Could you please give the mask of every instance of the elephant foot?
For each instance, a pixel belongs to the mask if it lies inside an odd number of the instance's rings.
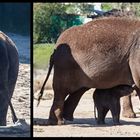
[[[133,112],[131,111],[127,112],[129,111],[125,112],[122,112],[122,116],[128,118],[136,118],[136,114]]]
[[[113,125],[121,125],[121,123],[117,121],[118,122],[113,122]]]
[[[100,125],[104,125],[105,123],[105,121],[99,120],[97,120],[97,124]]]
[[[64,124],[64,120],[59,120],[57,121],[53,119],[49,119],[47,122],[47,125],[63,125]]]
[[[5,119],[1,120],[3,119],[0,119],[0,126],[6,126],[7,124]]]
[[[64,125],[65,124],[64,120],[60,120],[62,121],[58,121],[57,125]]]
[[[69,121],[73,121],[74,118],[72,117],[74,116],[64,115],[63,116],[64,119]]]
[[[6,122],[0,122],[0,126],[6,126]]]

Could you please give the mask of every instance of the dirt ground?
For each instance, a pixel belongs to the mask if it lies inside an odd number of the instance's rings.
[[[41,100],[39,107],[36,107],[38,101],[34,100],[34,110],[33,108],[34,116],[34,122],[33,133],[34,137],[140,137],[140,104],[139,100],[137,96],[133,96],[132,98],[133,106],[135,112],[137,116],[137,118],[125,118],[120,115],[120,119],[121,125],[113,126],[111,114],[109,111],[106,118],[106,124],[104,125],[97,125],[94,116],[94,106],[93,102],[92,95],[94,89],[92,89],[86,92],[81,99],[74,113],[74,120],[73,122],[67,121],[65,125],[57,126],[45,126],[42,124],[46,124],[49,114],[53,99],[53,92],[50,88],[50,90],[45,90],[45,93],[43,97],[44,100]],[[35,94],[35,98],[38,92],[38,90]],[[122,106],[122,101],[121,104]]]

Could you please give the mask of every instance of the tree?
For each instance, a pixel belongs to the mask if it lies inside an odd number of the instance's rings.
[[[107,3],[113,7],[111,8],[119,9],[123,11],[125,11],[126,9],[126,11],[130,10],[136,13],[136,16],[140,16],[140,3],[134,3],[130,2],[132,3]]]
[[[37,42],[44,41],[51,42],[51,36],[53,36],[54,32],[57,30],[59,30],[59,25],[61,24],[58,24],[59,20],[54,21],[54,15],[59,14],[65,13],[65,8],[63,4],[49,3],[51,4],[47,3],[43,4],[45,3],[41,4],[34,4],[34,22],[33,20],[34,26],[34,41]],[[57,24],[57,26],[54,25]]]
[[[43,4],[39,3],[38,4],[34,4],[34,17],[33,21],[34,25],[34,35],[33,40],[34,38],[34,43],[45,42],[52,43],[56,42],[56,41],[60,34],[62,32],[69,27],[71,27],[75,21],[77,24],[81,24],[77,18],[76,15],[72,14],[67,14],[67,10],[70,5],[68,3],[68,5],[64,3],[47,3]]]

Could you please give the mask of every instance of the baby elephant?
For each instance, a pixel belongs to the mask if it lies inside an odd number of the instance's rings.
[[[120,99],[123,95],[124,96],[131,94],[133,91],[134,90],[132,86],[124,85],[119,85],[121,86],[117,86],[109,89],[96,89],[93,94],[93,98],[95,106],[94,111],[95,113],[95,108],[97,108],[98,116],[97,120],[97,124],[105,124],[105,117],[108,111],[110,110],[113,118],[113,122],[115,126],[116,125],[120,124],[119,120],[120,114]],[[96,117],[96,113],[95,114],[95,119]]]

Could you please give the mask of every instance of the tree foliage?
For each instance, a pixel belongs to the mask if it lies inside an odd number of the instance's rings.
[[[45,42],[49,43],[56,42],[57,39],[61,32],[75,24],[75,25],[77,24],[78,25],[82,23],[78,17],[74,14],[69,14],[66,12],[69,6],[70,6],[68,3],[68,5],[61,3],[44,3],[46,4],[36,3],[38,4],[34,4],[34,16],[33,20],[34,26],[33,32],[34,32],[33,36],[34,34],[33,40],[34,38],[34,43]]]
[[[130,2],[132,3],[103,3],[102,5],[104,10],[105,9],[111,9],[109,8],[114,9],[119,9],[123,11],[131,10],[131,11],[135,12],[136,16],[140,16],[140,3],[134,3]]]
[[[60,34],[61,33],[66,29],[74,25],[77,25],[82,24],[82,20],[81,20],[79,15],[84,15],[85,17],[89,14],[93,12],[94,8],[94,5],[91,3],[36,3],[35,2],[33,10],[34,8],[33,25],[34,25],[33,32],[34,32],[33,35],[34,43],[39,43],[43,42],[48,43],[55,43]],[[138,16],[140,15],[140,4],[138,3],[102,3],[102,7],[103,11],[108,11],[115,8],[116,9],[124,10],[124,11],[129,9],[135,12],[137,17]]]
[[[58,27],[60,26],[59,22],[60,22],[58,18],[57,20],[54,16],[54,15],[59,14],[64,14],[65,10],[65,7],[61,4],[36,4],[38,5],[34,5],[34,38],[37,42],[42,41],[54,41],[50,39],[53,39],[54,33],[55,35],[56,30],[60,30],[62,28]]]
[[[111,10],[113,6],[111,4],[105,3],[103,4],[102,5],[102,9],[103,11],[107,11]]]

